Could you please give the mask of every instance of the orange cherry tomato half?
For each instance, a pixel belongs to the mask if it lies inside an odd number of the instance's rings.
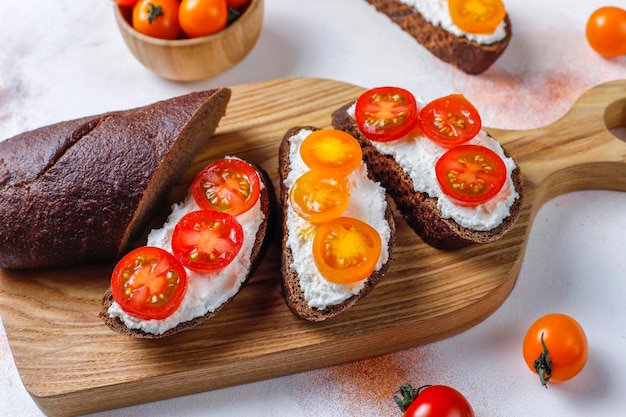
[[[254,206],[260,196],[260,181],[256,169],[246,162],[241,160],[232,158],[215,161],[207,166],[197,174],[191,185],[191,192],[196,202],[203,210],[215,210],[228,213],[235,216],[247,211]]]
[[[332,172],[336,175],[347,175],[356,169],[362,163],[362,151],[360,145],[356,139],[349,134],[339,130],[317,130],[308,135],[302,143],[300,147],[300,155],[307,166],[312,170],[323,170]]]
[[[497,195],[504,185],[507,178],[506,166],[500,156],[486,147],[475,145],[461,145],[447,151],[437,162],[435,166],[436,177],[444,193],[456,203],[463,206],[476,206],[486,202]]]
[[[381,239],[377,231],[363,221],[348,217],[340,217],[320,225],[316,232],[313,243],[313,251],[314,259],[319,271],[327,280],[337,283],[353,283],[367,278],[374,270],[381,251]]]
[[[331,174],[321,171],[311,170],[299,177],[292,186],[289,193],[290,202],[295,212],[304,219],[312,223],[321,223],[340,216],[344,212],[348,205],[350,194],[346,177],[338,176],[336,177]]]
[[[396,87],[380,87],[366,91],[357,99],[355,107],[355,120],[361,132],[370,140],[384,142],[401,138],[409,133],[417,125],[418,106],[413,94],[406,90]]]
[[[453,94],[433,100],[420,111],[418,119],[419,126],[424,135],[444,147],[453,147],[469,141],[480,132],[482,125],[481,119],[479,114],[475,107],[461,94]]]
[[[541,383],[545,386],[548,381],[560,382],[568,380],[579,374],[586,364],[588,357],[588,343],[584,330],[576,320],[565,314],[554,313],[541,317],[532,324],[526,333],[523,343],[523,357],[529,369],[539,375]]]
[[[469,33],[480,34],[488,34],[493,33],[506,16],[506,10],[502,0],[448,0],[448,4],[449,10],[453,23],[462,30]]]
[[[133,9],[132,24],[133,28],[142,34],[153,37],[170,40],[175,39],[179,36],[181,31],[179,23],[179,4],[178,0],[139,0],[135,5]]]
[[[170,253],[157,247],[140,247],[125,255],[118,263],[114,269],[111,280],[111,289],[113,298],[125,312],[140,319],[147,320],[155,319],[159,320],[168,317],[180,306],[187,289],[187,279],[186,272],[182,264]]]
[[[228,16],[228,6],[226,0],[182,0],[179,13],[180,25],[184,33],[191,38],[210,35],[218,32],[222,30],[227,26]]]
[[[212,210],[201,210],[188,213],[176,224],[172,237],[172,250],[175,256],[185,267],[198,272],[210,272],[222,269],[232,262],[239,252],[242,246],[244,237],[242,227],[235,217],[229,214]]]
[[[598,54],[608,57],[614,57],[626,54],[626,10],[616,7],[607,6],[598,9],[589,17],[586,27],[586,36],[589,44]]]

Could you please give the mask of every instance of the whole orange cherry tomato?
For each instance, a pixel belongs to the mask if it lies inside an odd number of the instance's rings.
[[[590,17],[586,26],[586,36],[589,44],[598,54],[609,57],[621,56],[626,54],[626,10],[616,7],[602,7],[595,11]]]
[[[182,30],[190,37],[198,37],[205,36],[216,33],[222,30],[226,27],[228,19],[228,6],[226,0],[183,0],[180,4],[179,17]]]
[[[179,12],[179,5],[178,0],[139,0],[133,8],[132,25],[135,30],[148,36],[164,39],[175,39],[179,36],[181,31],[178,18]]]
[[[523,356],[529,369],[538,374],[542,384],[547,386],[548,381],[562,382],[570,379],[577,375],[585,366],[588,356],[588,342],[584,331],[578,322],[568,315],[555,313],[541,317],[531,325],[525,336],[523,343]]]

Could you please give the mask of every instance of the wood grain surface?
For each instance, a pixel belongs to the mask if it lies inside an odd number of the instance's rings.
[[[516,283],[534,214],[546,200],[566,192],[587,189],[626,190],[626,144],[610,131],[626,126],[626,80],[604,84],[586,92],[563,118],[548,127],[525,131],[485,129],[502,142],[522,167],[526,196],[521,218],[511,232],[498,242],[451,251],[436,250],[424,244],[397,214],[397,245],[391,269],[383,282],[355,306],[337,318],[321,323],[310,323],[297,318],[287,308],[279,290],[279,236],[277,230],[268,253],[250,282],[218,316],[201,326],[163,340],[135,340],[112,333],[98,318],[101,297],[108,286],[112,264],[85,265],[66,269],[17,271],[0,270],[0,311],[17,368],[25,386],[41,409],[50,416],[76,415],[220,388],[371,357],[428,343],[462,332],[485,319],[503,303]],[[171,202],[181,199],[195,173],[210,161],[225,155],[237,155],[262,165],[277,185],[277,148],[286,129],[303,124],[329,129],[331,112],[364,90],[357,86],[324,79],[295,78],[270,81],[233,87],[232,100],[215,136],[197,157],[170,196]]]

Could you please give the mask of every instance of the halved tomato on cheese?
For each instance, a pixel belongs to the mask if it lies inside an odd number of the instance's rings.
[[[312,170],[323,170],[332,172],[336,175],[348,175],[358,167],[362,161],[362,151],[360,145],[356,139],[348,133],[338,130],[330,129],[332,130],[317,130],[309,134],[301,144],[300,149],[300,154],[305,164]]]
[[[311,170],[299,177],[292,186],[289,192],[289,196],[290,202],[295,212],[304,219],[312,223],[321,223],[340,216],[348,206],[350,194],[347,178],[342,176],[335,176],[330,173],[323,171]]]
[[[379,87],[367,91],[358,97],[355,107],[355,120],[361,132],[370,140],[384,142],[401,138],[409,133],[417,125],[418,108],[417,103],[412,93],[404,89],[396,87]]]
[[[258,200],[260,193],[260,181],[256,170],[249,164],[243,160],[232,158],[228,158],[213,162],[198,173],[191,185],[191,192],[198,205],[203,209],[220,211],[236,216],[250,209]]]
[[[475,107],[461,94],[454,94],[443,97],[437,98],[426,105],[420,112],[418,120],[419,126],[423,134],[435,142],[445,147],[453,147],[464,143],[470,140],[480,132],[482,125],[481,119],[479,114]]]
[[[462,30],[469,33],[478,34],[492,34],[505,17],[506,11],[504,4],[501,0],[448,0],[448,7],[453,23]]]
[[[463,206],[475,206],[485,203],[497,195],[505,184],[507,177],[506,165],[499,155],[484,146],[472,145],[462,145],[449,150],[436,162],[435,169],[437,179],[444,193],[456,203]]]
[[[159,320],[168,317],[180,306],[187,289],[187,279],[186,272],[182,264],[170,253],[157,247],[140,247],[130,252],[121,259],[113,270],[111,281],[111,290],[113,298],[125,312],[140,319],[147,320],[155,319]]]
[[[185,267],[198,272],[210,272],[222,269],[232,262],[242,247],[244,236],[242,227],[235,217],[227,213],[210,210],[200,210],[191,212],[182,217],[175,227],[172,236],[172,250],[175,256]]]
[[[320,225],[316,232],[313,243],[313,251],[314,259],[319,271],[327,280],[337,283],[350,283],[357,282],[368,277],[374,270],[380,254],[382,245],[380,236],[376,230],[366,223],[358,219],[347,217],[340,217]]]

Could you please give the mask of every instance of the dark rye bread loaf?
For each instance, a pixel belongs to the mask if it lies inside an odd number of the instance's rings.
[[[124,251],[140,231],[159,199],[173,186],[192,159],[211,136],[225,112],[231,93],[230,89],[221,89],[193,93],[131,110],[114,112],[59,123],[23,133],[0,142],[0,268],[35,268],[61,266],[116,257]]]
[[[270,243],[272,234],[275,229],[276,215],[276,210],[275,193],[270,179],[267,173],[259,166],[246,161],[256,169],[259,174],[259,179],[264,185],[260,193],[259,198],[262,212],[264,213],[265,217],[258,230],[256,236],[250,259],[251,263],[247,274],[239,289],[239,291],[244,287],[254,273],[265,254]],[[119,318],[109,316],[108,311],[114,300],[110,289],[106,291],[102,301],[102,307],[99,315],[108,327],[117,333],[131,337],[149,339],[158,339],[172,335],[196,326],[208,320],[224,308],[236,295],[234,295],[223,303],[213,312],[208,312],[203,316],[197,317],[189,321],[183,322],[161,334],[154,334],[145,332],[141,330],[127,328]]]
[[[294,260],[292,252],[287,246],[287,241],[290,231],[286,228],[287,210],[287,203],[289,191],[284,183],[290,171],[290,139],[304,129],[314,131],[319,129],[311,126],[300,126],[288,130],[282,139],[279,149],[279,159],[280,201],[282,209],[282,242],[281,265],[281,287],[287,305],[294,314],[305,320],[316,322],[322,321],[336,316],[355,304],[359,300],[369,293],[383,278],[390,266],[395,244],[395,224],[390,206],[386,204],[385,218],[391,230],[391,235],[388,244],[389,259],[378,271],[374,271],[367,279],[364,286],[360,292],[350,297],[340,304],[327,306],[324,310],[309,306],[305,299],[297,273],[291,266]],[[368,176],[375,182],[369,171]]]
[[[512,35],[511,23],[508,15],[505,16],[506,36],[501,40],[491,44],[480,44],[465,37],[454,35],[438,25],[434,25],[429,22],[413,7],[404,3],[400,0],[365,0],[370,4],[375,7],[377,11],[387,16],[396,24],[414,38],[434,55],[443,61],[453,65],[468,74],[480,74],[489,68],[505,50],[508,45]]]
[[[332,123],[335,128],[345,131],[357,138],[363,150],[363,157],[367,164],[370,171],[385,188],[406,221],[425,242],[434,247],[444,249],[453,249],[476,243],[487,243],[500,239],[506,232],[510,230],[519,216],[521,210],[523,197],[523,181],[519,165],[512,173],[512,180],[519,197],[510,208],[510,215],[503,220],[497,227],[487,231],[476,231],[462,226],[451,219],[442,217],[440,211],[437,207],[437,197],[431,197],[426,193],[415,191],[412,179],[401,167],[392,156],[379,152],[362,133],[347,111],[355,102],[347,104],[332,113]],[[503,147],[505,155],[510,156]]]

